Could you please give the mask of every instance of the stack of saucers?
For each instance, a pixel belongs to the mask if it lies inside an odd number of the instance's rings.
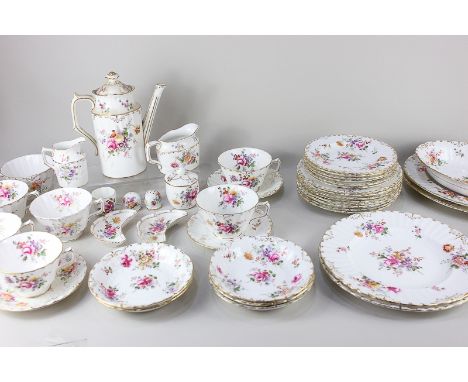
[[[211,260],[209,272],[209,280],[216,294],[225,301],[253,310],[270,310],[283,307],[302,298],[311,288],[315,278],[313,265],[311,259],[300,247],[293,243],[276,237],[263,237],[245,236],[234,240],[230,243],[223,246],[214,253]]]
[[[297,166],[297,187],[299,195],[307,202],[315,206],[331,211],[343,213],[353,213],[383,209],[392,204],[399,195],[402,185],[402,170],[397,161],[397,155],[394,149],[388,145],[372,138],[347,135],[335,135],[316,139],[307,145],[304,156]]]

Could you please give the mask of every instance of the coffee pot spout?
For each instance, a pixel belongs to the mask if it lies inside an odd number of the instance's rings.
[[[143,135],[145,144],[148,143],[150,135],[154,121],[159,101],[164,90],[166,86],[165,84],[158,84],[156,85],[143,121]]]

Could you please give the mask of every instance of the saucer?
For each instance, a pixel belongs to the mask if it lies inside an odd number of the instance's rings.
[[[268,216],[264,216],[256,219],[254,214],[254,219],[247,230],[240,236],[230,239],[223,239],[214,235],[211,231],[207,229],[206,225],[200,213],[197,213],[191,217],[187,225],[187,233],[192,240],[198,244],[209,249],[213,249],[215,250],[219,248],[223,245],[232,241],[232,240],[242,236],[269,236],[272,232],[272,219]]]
[[[277,171],[268,170],[267,174],[263,183],[257,193],[260,198],[265,198],[270,196],[276,193],[282,187],[283,183],[283,179],[280,173]],[[207,184],[208,187],[214,186],[222,184],[227,183],[226,179],[223,175],[221,169],[218,169],[208,177]]]
[[[131,209],[123,209],[110,212],[94,221],[90,228],[90,231],[95,238],[107,244],[114,245],[120,245],[125,242],[126,238],[122,231],[125,224],[137,214],[137,210]]]
[[[187,211],[172,209],[174,210],[165,210],[147,215],[138,221],[137,226],[137,230],[138,236],[142,242],[148,243],[155,242],[162,242],[166,241],[166,231],[187,215]]]
[[[85,276],[87,268],[86,263],[83,257],[75,252],[78,260],[64,270],[59,271],[49,290],[45,293],[39,296],[31,298],[20,297],[13,294],[7,289],[3,289],[3,285],[0,285],[0,310],[16,312],[26,311],[30,311],[44,308],[59,302],[67,297],[75,291],[79,287]]]

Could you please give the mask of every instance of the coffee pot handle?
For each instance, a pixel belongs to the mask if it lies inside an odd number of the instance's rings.
[[[93,109],[95,104],[94,97],[90,95],[79,95],[75,93],[71,103],[71,108],[73,123],[73,129],[82,135],[86,138],[90,140],[90,141],[95,147],[97,156],[98,152],[98,148],[96,140],[91,134],[79,126],[77,117],[76,112],[76,102],[80,100],[86,100],[91,102]]]
[[[158,151],[161,145],[162,144],[158,141],[151,141],[146,144],[145,147],[146,158],[149,163],[158,165],[159,170],[161,170],[162,166],[160,162],[159,161],[152,158],[151,155],[151,148],[154,146],[156,146],[156,151]]]

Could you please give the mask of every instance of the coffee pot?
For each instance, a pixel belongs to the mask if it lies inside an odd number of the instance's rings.
[[[140,173],[146,169],[145,145],[148,141],[159,101],[165,85],[161,84],[156,85],[143,121],[141,117],[141,106],[134,99],[134,86],[128,85],[118,80],[119,76],[116,72],[108,72],[105,83],[93,91],[91,95],[79,95],[75,93],[71,105],[71,109],[73,121],[73,129],[81,134],[93,143],[99,155],[103,174],[108,177],[115,178],[129,177]],[[94,129],[94,136],[78,124],[76,109],[76,103],[80,100],[86,100],[92,103],[92,114]]]

